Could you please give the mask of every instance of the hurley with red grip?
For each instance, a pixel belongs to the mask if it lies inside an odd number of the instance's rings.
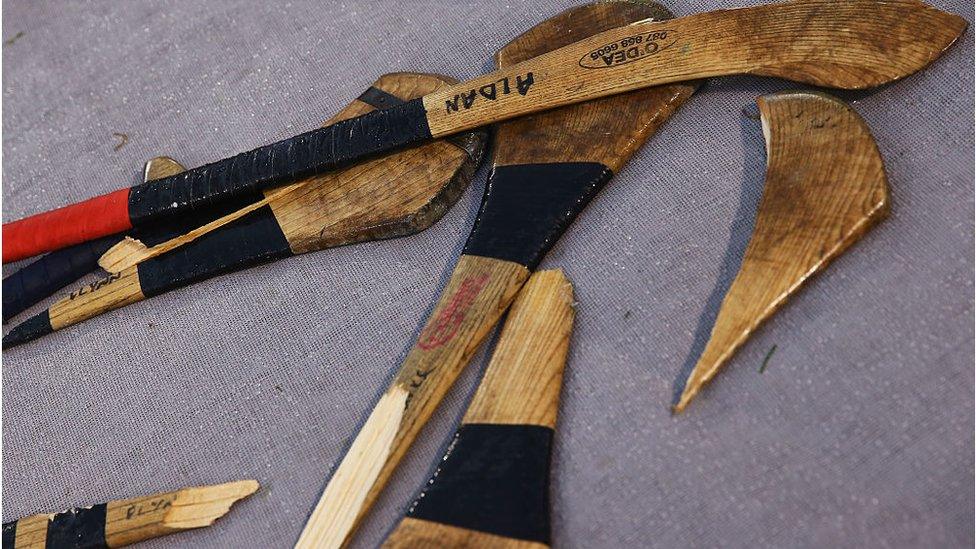
[[[667,21],[644,21],[617,27],[472,80],[446,87],[388,110],[376,111],[173,176],[118,192],[80,204],[4,226],[4,263],[124,230],[163,217],[204,207],[241,193],[280,185],[425,139],[436,138],[544,110],[652,86],[734,74],[773,76],[825,87],[857,89],[886,84],[922,69],[942,54],[966,28],[966,20],[914,0],[795,0],[788,2],[697,14]]]

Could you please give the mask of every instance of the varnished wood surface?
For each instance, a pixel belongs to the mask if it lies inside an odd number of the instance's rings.
[[[296,547],[341,547],[378,496],[408,448],[484,338],[510,304],[530,274],[527,268],[515,263],[474,256],[461,256],[439,301],[401,367],[394,381],[381,398],[338,467],[306,524]]]
[[[399,462],[454,380],[528,277],[529,271],[520,264],[482,257],[462,255],[449,283],[414,347],[407,356],[394,382],[384,395],[353,443],[362,454],[347,452],[309,519],[297,547],[339,547],[346,543],[355,527],[372,505]],[[572,162],[565,152],[547,149],[541,142],[551,140],[560,128],[504,139],[505,127],[499,127],[495,142],[496,161],[512,149],[531,147],[536,151],[533,162]],[[498,61],[545,50],[549,31],[539,33],[529,32],[504,47],[499,54]],[[647,108],[665,119],[686,95],[677,98],[652,92]],[[582,126],[593,134],[578,134],[573,148],[597,147],[606,138],[604,125],[593,123]],[[550,120],[540,119],[537,124],[559,124],[575,118],[596,120],[619,115],[608,111],[605,105],[590,116],[568,113],[558,114]],[[628,137],[637,147],[656,125],[631,121]],[[403,414],[391,419],[375,412],[390,399],[402,399],[406,402]],[[608,8],[587,8],[605,15],[615,14],[617,22],[633,16],[634,9],[623,4]],[[576,18],[560,14],[557,28],[566,31],[577,21],[582,25],[592,25],[596,17]],[[390,444],[379,444],[384,421],[397,423],[397,433]],[[371,463],[379,455],[386,463],[379,472],[367,474],[360,461]],[[577,25],[575,36],[585,35],[596,31]],[[623,161],[627,157],[615,151],[605,162],[611,163],[610,157]],[[457,316],[459,304],[465,305],[465,315]],[[578,111],[590,111],[587,104],[574,107]],[[358,505],[357,516],[349,516],[353,505]],[[642,6],[638,13],[657,13]],[[467,297],[477,290],[478,300]],[[440,343],[449,334],[449,343]]]
[[[723,301],[708,343],[687,382],[675,410],[680,412],[759,326],[808,280],[860,238],[887,214],[889,205],[887,181],[881,156],[868,127],[855,111],[836,98],[814,92],[787,92],[763,97],[758,100],[768,154],[765,189],[759,208],[754,231],[744,255],[740,269]]]
[[[574,298],[572,285],[560,270],[547,270],[533,274],[520,292],[512,306],[485,374],[463,418],[462,423],[536,425],[555,428],[562,381],[574,320]]]
[[[498,145],[493,157],[494,166],[563,162],[597,162],[617,172],[622,166],[695,90],[698,84],[685,83],[639,90],[587,102],[584,106],[572,105],[508,121],[497,126],[495,141]],[[650,18],[658,20],[670,18],[670,14],[658,4],[633,2],[608,2],[581,6],[567,10],[537,25],[502,48],[495,56],[496,66],[505,68],[606,30]]]
[[[264,199],[151,248],[132,246],[131,241],[122,243],[105,254],[99,265],[110,272],[119,272],[127,267],[177,248],[266,205],[270,206],[294,254],[299,254],[352,243],[403,236],[421,231],[440,219],[455,202],[469,183],[483,152],[486,138],[483,132],[470,132],[450,141],[438,140],[366,161],[340,171],[313,176],[292,184],[263,191]],[[382,75],[372,86],[403,100],[415,99],[457,81],[446,76],[407,72]],[[374,107],[357,99],[323,124],[326,126],[373,111]],[[162,175],[172,175],[179,164],[166,156],[155,165]]]
[[[508,549],[543,549],[549,546],[544,544],[495,535],[491,534],[430,521],[405,517],[394,532],[387,538],[382,547],[388,549],[452,548],[457,549],[481,549],[485,548]]]
[[[468,185],[483,153],[486,138],[484,132],[469,132],[449,141],[439,140],[368,161],[338,172],[315,176],[290,185],[265,191],[264,199],[178,237],[151,247],[131,238],[124,239],[102,256],[98,263],[111,275],[75,291],[49,308],[51,327],[57,330],[144,299],[135,266],[147,259],[169,252],[266,205],[270,206],[292,252],[298,254],[346,244],[410,234],[423,230],[442,217]],[[419,97],[455,81],[449,77],[419,73],[393,73],[381,76],[372,86],[404,100]],[[170,157],[156,157],[145,164],[144,176],[147,181],[174,174],[185,169]],[[328,121],[326,125],[371,111],[375,108],[357,99]]]
[[[227,513],[234,503],[254,493],[260,487],[255,480],[244,480],[217,485],[185,488],[180,490],[135,498],[108,502],[105,507],[104,538],[108,547],[119,547],[185,530],[208,526]],[[46,549],[49,522],[57,515],[52,513],[35,515],[19,519],[16,527],[14,549]],[[52,547],[49,549],[69,549],[65,547]]]
[[[265,193],[279,195],[270,203],[293,252],[297,254],[352,243],[408,235],[425,229],[441,218],[456,201],[469,183],[483,153],[486,138],[484,132],[472,132],[450,141],[439,140],[364,162],[338,172],[320,175],[289,187],[291,191],[281,194],[274,189]],[[372,86],[404,100],[414,99],[456,82],[447,76],[413,73],[394,73],[381,76]],[[326,125],[375,110],[359,100],[328,121]]]
[[[917,0],[796,0],[788,2],[697,14],[668,21],[640,23],[612,29],[535,58],[425,96],[423,101],[432,135],[438,137],[542,110],[651,86],[732,74],[751,74],[779,77],[821,86],[854,89],[876,86],[902,78],[927,66],[957,39],[967,25],[964,19],[935,9]],[[600,51],[610,47],[610,66],[603,61]],[[621,62],[613,59],[612,54],[622,52]],[[634,57],[628,57],[630,48],[637,47]],[[447,104],[461,104],[455,111]],[[641,44],[629,43],[641,36]],[[463,105],[466,96],[470,102],[467,109]],[[647,50],[647,41],[656,44]]]
[[[110,310],[116,309],[145,299],[140,283],[136,265],[77,289],[67,297],[56,302],[48,308],[51,328],[57,330],[76,324]]]
[[[533,425],[555,428],[562,381],[574,319],[574,298],[572,286],[561,270],[547,270],[533,274],[520,292],[512,306],[485,374],[462,420],[462,424]],[[496,547],[517,548],[546,547],[540,543],[511,538],[411,517],[405,517],[382,545],[386,548],[457,547]]]

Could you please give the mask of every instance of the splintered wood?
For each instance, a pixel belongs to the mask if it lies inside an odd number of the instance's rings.
[[[763,97],[758,100],[768,156],[765,189],[759,207],[753,234],[744,255],[741,268],[723,301],[708,343],[687,381],[674,411],[681,412],[756,329],[810,278],[859,239],[888,213],[888,187],[882,159],[867,125],[849,106],[827,95],[809,92],[788,92]]]
[[[572,286],[560,270],[536,272],[528,281],[513,304],[486,372],[463,419],[463,423],[517,424],[555,427],[563,372],[569,347],[574,315]]]
[[[262,199],[151,248],[132,249],[131,243],[122,242],[103,256],[98,263],[107,271],[116,272],[189,243],[264,206],[270,206],[293,253],[299,254],[352,243],[407,235],[423,230],[442,217],[467,186],[482,152],[484,136],[472,133],[453,141],[436,141],[366,161],[340,171],[313,176],[289,185],[266,190]],[[373,86],[395,98],[407,100],[427,94],[457,81],[445,76],[416,73],[394,73],[381,76]],[[167,157],[159,157],[146,167],[146,181],[169,176],[184,170],[177,162]],[[374,107],[360,100],[355,100],[339,113],[325,122],[325,126],[374,111]]]
[[[185,488],[180,490],[123,500],[118,500],[90,507],[72,509],[61,513],[33,515],[4,525],[4,548],[10,534],[14,541],[11,549],[69,549],[77,547],[119,547],[181,531],[209,526],[217,519],[226,514],[234,503],[254,493],[260,487],[255,480],[244,480],[217,485]]]
[[[520,264],[488,258],[462,255],[440,299],[415,344],[404,361],[394,382],[383,395],[357,436],[350,449],[338,467],[306,524],[296,547],[308,548],[341,547],[375,500],[414,439],[488,332],[508,307],[529,275],[529,270]],[[372,465],[364,468],[363,460]]]
[[[551,434],[555,426],[562,381],[574,319],[573,287],[560,270],[536,272],[528,281],[513,304],[486,372],[470,404],[447,454],[439,461],[440,467],[410,510],[382,545],[387,549],[402,549],[435,546],[463,547],[540,548],[548,545],[549,534],[548,483]],[[499,490],[506,496],[492,497],[479,484],[518,484]],[[432,512],[423,506],[436,498],[445,505],[434,503]],[[464,512],[438,512],[445,506]],[[528,459],[528,455],[543,456],[541,460]],[[540,428],[550,436],[539,436]],[[437,489],[436,496],[428,491]]]

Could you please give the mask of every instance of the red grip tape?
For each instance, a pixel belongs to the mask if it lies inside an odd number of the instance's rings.
[[[81,202],[8,223],[2,225],[2,262],[6,263],[16,261],[83,242],[129,230],[132,226],[128,212],[128,199],[130,189],[126,188]]]

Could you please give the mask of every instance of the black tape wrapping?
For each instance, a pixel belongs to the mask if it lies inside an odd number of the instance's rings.
[[[384,110],[378,110],[244,153],[171,176],[132,187],[129,197],[129,215],[133,225],[146,224],[149,220],[204,207],[242,193],[262,190],[343,166],[363,158],[431,138],[422,99],[418,98]]]
[[[2,530],[2,543],[0,543],[0,547],[3,549],[15,549],[16,531],[17,521],[12,521],[14,522],[3,523]]]
[[[98,259],[125,236],[113,235],[46,254],[3,280],[3,319],[4,323],[24,310],[85,275],[98,269]],[[164,223],[151,225],[134,230],[129,236],[150,247],[154,246],[186,233],[209,222],[236,211],[263,198],[260,193],[244,193],[189,216],[179,216]]]
[[[221,227],[167,253],[144,261],[137,266],[140,286],[144,295],[150,297],[223,273],[237,270],[292,255],[288,242],[269,205],[265,205],[228,224]]]
[[[553,435],[552,428],[532,425],[466,424],[460,427],[451,445],[430,482],[408,511],[407,516],[506,537],[549,544],[550,536],[549,503],[549,467]]]
[[[601,163],[550,163],[501,166],[495,167],[489,177],[481,207],[463,253],[515,262],[533,270],[576,217],[612,176],[612,171]]]
[[[122,238],[119,234],[83,243],[47,254],[2,280],[2,315],[4,323],[46,297],[98,268],[98,258]]]

